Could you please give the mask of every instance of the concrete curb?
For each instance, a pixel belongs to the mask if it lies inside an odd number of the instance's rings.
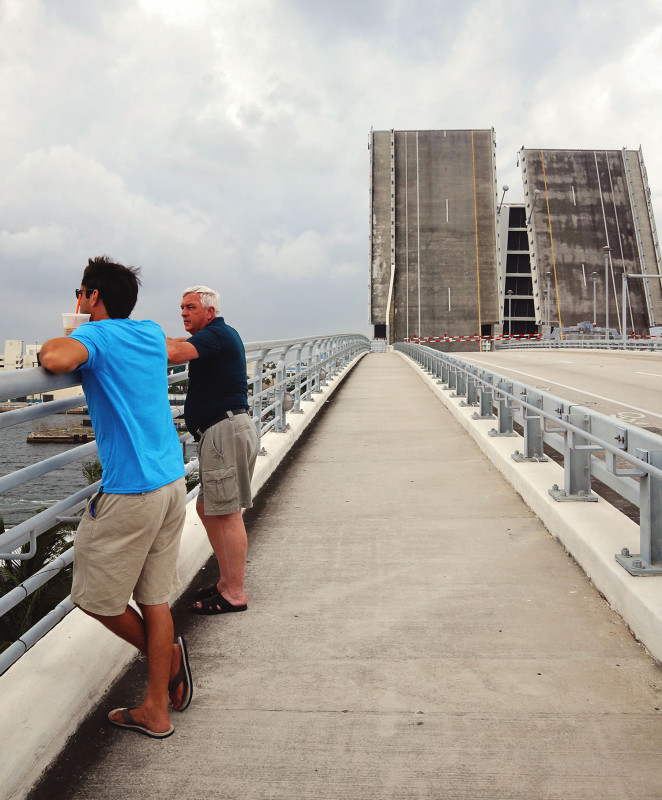
[[[494,428],[496,420],[472,420],[475,408],[460,405],[461,400],[440,385],[416,363],[402,353],[398,353],[413,369],[473,438],[482,451],[498,469],[555,538],[562,543],[602,594],[656,661],[662,662],[662,578],[632,576],[617,563],[614,556],[627,546],[633,554],[640,551],[639,529],[637,525],[600,497],[597,503],[556,502],[547,491],[555,484],[563,487],[563,468],[551,460],[543,463],[515,462],[511,456],[516,449],[521,449],[521,438],[489,436],[489,431]]]
[[[0,678],[3,700],[0,710],[0,782],[5,800],[19,800],[27,795],[38,778],[65,746],[69,738],[98,703],[110,686],[137,655],[134,649],[104,629],[99,623],[75,609],[52,631],[30,650]],[[259,456],[252,482],[253,496],[257,494],[353,367],[367,353],[361,353],[323,388],[313,401],[303,402],[303,414],[288,414],[289,429],[282,433],[269,432],[261,440],[267,455]],[[182,585],[180,595],[212,554],[204,529],[195,512],[195,502],[188,505],[178,563]]]

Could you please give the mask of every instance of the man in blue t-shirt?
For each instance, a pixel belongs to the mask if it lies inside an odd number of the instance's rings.
[[[208,615],[246,611],[247,603],[244,585],[247,539],[241,508],[252,507],[251,481],[256,459],[258,442],[256,429],[248,411],[246,361],[243,343],[237,331],[227,325],[220,315],[220,298],[218,293],[206,286],[194,286],[184,291],[181,303],[181,314],[188,337],[167,340],[168,362],[177,364],[189,361],[189,387],[185,404],[185,418],[188,431],[198,440],[200,488],[196,508],[207,534],[218,563],[220,574],[218,582],[199,591],[191,611]]]
[[[107,716],[111,724],[161,739],[175,732],[168,714],[168,695],[174,709],[182,711],[189,706],[194,688],[185,643],[181,635],[173,645],[174,629],[168,601],[178,581],[176,563],[184,520],[186,493],[182,452],[167,398],[167,357],[164,331],[154,322],[128,319],[138,297],[139,270],[115,263],[104,256],[89,260],[76,296],[80,298],[80,312],[89,314],[91,319],[68,336],[45,341],[40,352],[40,363],[51,372],[64,373],[79,369],[103,469],[100,491],[89,501],[76,534],[71,599],[78,607],[147,655],[149,674],[146,694],[140,707],[115,709]],[[128,605],[132,595],[141,612]]]

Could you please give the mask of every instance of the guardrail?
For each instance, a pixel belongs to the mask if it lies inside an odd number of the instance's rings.
[[[554,340],[503,340],[495,343],[494,347],[499,350],[508,349],[572,349],[654,351],[662,352],[662,339],[629,339],[624,342],[617,340],[607,342],[603,339],[569,340],[558,341]]]
[[[475,335],[455,336],[445,335],[441,336],[413,337],[404,340],[404,344],[445,344],[478,342],[481,350],[488,349],[518,349],[525,348],[562,349],[575,348],[584,349],[651,350],[662,350],[662,339],[657,337],[632,336],[624,341],[619,337],[614,336],[608,340],[602,336],[588,335],[577,338],[571,338],[574,334],[566,334],[564,339],[545,338],[540,334],[481,336]]]
[[[267,431],[279,432],[287,430],[287,413],[302,413],[301,404],[312,398],[359,353],[370,350],[370,339],[360,334],[340,334],[328,336],[246,343],[246,353],[251,412],[258,433],[261,454],[265,453],[262,440]],[[0,534],[0,561],[21,561],[33,558],[37,551],[37,538],[60,522],[76,524],[89,498],[97,491],[100,480],[58,501],[50,507]],[[0,401],[50,392],[54,390],[80,386],[80,373],[55,375],[40,367],[32,369],[0,372]],[[96,442],[89,442],[0,477],[0,494],[70,463],[96,457]],[[0,654],[0,675],[74,608],[68,596]],[[64,553],[0,598],[0,617],[6,614],[73,562],[73,545]],[[31,405],[0,413],[0,435],[8,427],[85,405],[84,393],[70,397]],[[185,431],[180,437],[188,476],[196,470],[198,464],[192,435]],[[179,384],[188,379],[188,370],[175,367],[168,377],[168,385]],[[183,406],[175,404],[172,408],[173,420],[183,416]],[[199,487],[195,485],[187,495],[188,502],[198,494]]]
[[[496,419],[496,426],[489,433],[494,436],[516,437],[515,424],[521,427],[523,443],[511,456],[517,462],[543,462],[547,460],[544,450],[545,444],[563,456],[564,487],[550,486],[549,493],[557,502],[594,502],[598,500],[590,485],[593,477],[639,508],[640,554],[632,554],[625,548],[614,557],[631,575],[662,575],[662,437],[632,425],[626,424],[600,413],[484,368],[475,366],[457,357],[418,344],[400,343],[393,346],[417,362],[465,405],[475,406],[474,419]]]

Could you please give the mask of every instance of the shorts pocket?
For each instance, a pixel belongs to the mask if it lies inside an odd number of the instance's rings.
[[[233,500],[236,495],[236,466],[232,466],[204,471],[204,484],[203,488],[205,499],[214,504],[222,504],[227,502]]]

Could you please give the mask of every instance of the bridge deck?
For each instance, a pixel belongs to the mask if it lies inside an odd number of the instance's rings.
[[[340,388],[310,434],[249,515],[248,613],[200,619],[180,604],[175,611],[177,627],[188,639],[195,681],[194,701],[187,713],[173,715],[176,734],[162,743],[109,727],[104,720],[107,709],[137,702],[144,679],[144,661],[136,662],[32,795],[32,800],[67,798],[251,799],[396,798],[564,798],[649,798],[662,796],[657,754],[662,750],[662,670],[646,654],[572,561],[403,360],[392,353],[364,357]]]

